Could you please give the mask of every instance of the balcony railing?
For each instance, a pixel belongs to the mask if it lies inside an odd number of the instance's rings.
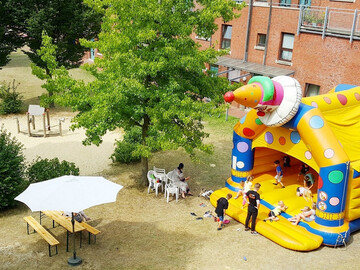
[[[307,7],[301,6],[300,11],[298,33],[302,32],[306,32],[318,34],[321,34],[323,38],[326,36],[334,36],[338,37],[349,38],[351,43],[354,39],[356,40],[360,40],[360,19],[357,10],[342,9],[326,7]]]

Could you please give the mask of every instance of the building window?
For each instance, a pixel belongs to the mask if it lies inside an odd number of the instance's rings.
[[[260,47],[265,47],[266,38],[266,34],[258,34],[257,37],[257,46]]]
[[[280,6],[286,7],[290,7],[291,5],[291,0],[280,0]]]
[[[294,38],[294,34],[282,33],[282,40],[280,52],[280,60],[287,61],[291,62],[292,58],[293,48]]]
[[[224,49],[229,49],[231,45],[232,27],[233,26],[227,25],[223,25],[222,28],[222,39],[221,48]]]
[[[311,0],[300,0],[299,3],[299,5],[307,6],[311,6]]]
[[[308,97],[315,96],[319,94],[320,86],[318,85],[306,83],[305,90],[305,96]]]

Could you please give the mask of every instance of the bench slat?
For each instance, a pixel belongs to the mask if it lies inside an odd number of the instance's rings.
[[[87,223],[85,222],[81,222],[81,224],[85,229],[86,230],[92,234],[95,235],[99,234],[100,232],[99,230],[93,227]]]
[[[31,216],[26,216],[28,217],[24,217],[24,219],[34,230],[38,232],[38,234],[42,236],[48,243],[48,244],[52,246],[58,245],[61,243],[53,236],[41,225]]]

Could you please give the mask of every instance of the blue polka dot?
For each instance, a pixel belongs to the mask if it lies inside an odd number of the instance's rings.
[[[324,125],[324,120],[319,116],[316,115],[312,117],[311,118],[309,122],[311,128],[318,129],[322,128]]]
[[[243,124],[245,122],[246,118],[246,116],[245,116],[240,119],[240,123]]]
[[[292,143],[296,144],[300,142],[301,139],[299,133],[296,131],[292,131],[290,135],[290,140],[291,138]]]

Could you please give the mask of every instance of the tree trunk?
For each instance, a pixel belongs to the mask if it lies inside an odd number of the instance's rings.
[[[145,145],[146,145],[146,140],[150,122],[149,116],[146,113],[144,116],[144,121],[142,127],[142,144]],[[147,178],[148,166],[148,157],[146,157],[142,156],[141,159],[142,173],[142,177],[144,185],[146,186],[148,182]]]
[[[148,158],[146,157],[141,157],[141,161],[142,173],[141,177],[143,180],[142,184],[143,183],[146,187],[148,184],[147,176],[148,168]]]

